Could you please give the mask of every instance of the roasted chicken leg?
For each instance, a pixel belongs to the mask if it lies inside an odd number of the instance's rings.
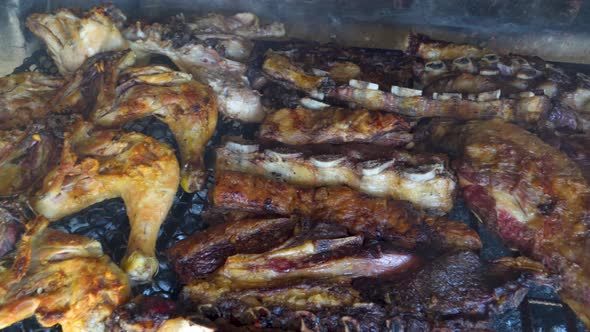
[[[131,230],[126,254],[121,264],[132,280],[140,282],[149,280],[159,267],[155,255],[155,248],[158,231],[170,208],[179,183],[179,168],[173,149],[151,138],[138,133],[123,133],[116,131],[96,131],[87,123],[77,123],[71,133],[67,133],[60,162],[45,178],[42,189],[33,197],[33,206],[35,210],[51,220],[56,220],[77,212],[91,205],[110,198],[121,197],[125,203],[130,222]]]
[[[126,302],[130,295],[130,285],[127,277],[102,251],[100,243],[93,239],[45,228],[48,222],[45,218],[39,217],[28,224],[28,229],[19,245],[12,267],[0,272],[0,328],[5,328],[14,323],[34,315],[42,326],[49,327],[59,323],[64,331],[105,331],[105,320],[116,307]]]
[[[95,123],[105,127],[118,127],[129,121],[150,115],[155,115],[169,126],[175,137],[180,150],[181,162],[181,185],[186,192],[193,192],[201,188],[206,179],[206,171],[203,159],[205,146],[215,131],[217,120],[217,105],[216,98],[210,88],[199,82],[192,80],[190,75],[160,66],[151,66],[129,69],[121,74],[113,103],[101,103],[97,108],[93,116]]]

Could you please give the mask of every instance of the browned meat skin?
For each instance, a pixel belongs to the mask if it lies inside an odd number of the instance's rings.
[[[261,253],[281,244],[294,234],[296,224],[295,219],[283,218],[273,219],[248,219],[214,225],[204,231],[198,232],[172,246],[167,252],[181,281],[186,283],[202,275],[212,272],[224,264],[227,257],[240,253]]]
[[[119,78],[119,84],[113,98],[105,102],[99,99],[99,104],[93,116],[94,122],[100,126],[107,127],[118,127],[132,120],[151,115],[155,115],[169,126],[176,139],[180,151],[181,177],[181,186],[187,192],[192,192],[201,189],[206,179],[206,171],[203,159],[205,146],[213,134],[217,123],[217,102],[216,97],[208,86],[191,79],[190,75],[160,66],[150,66],[129,69],[121,74]]]
[[[12,129],[14,130],[0,130],[0,196],[4,196],[33,191],[38,183],[46,173],[55,163],[54,157],[57,143],[53,136],[50,134],[46,125],[32,123],[24,130]]]
[[[399,97],[393,94],[377,90],[359,89],[348,86],[341,86],[330,92],[329,96],[372,110],[378,110],[398,113],[403,115],[420,118],[425,117],[446,117],[464,120],[477,119],[484,119],[497,117],[505,120],[528,124],[535,124],[548,109],[550,105],[548,97],[542,96],[536,96],[514,100],[506,99],[487,101],[475,101],[452,98],[445,100],[435,100],[421,96],[411,97]]]
[[[87,59],[101,52],[123,50],[128,48],[127,42],[119,30],[120,23],[126,19],[123,13],[112,5],[103,5],[92,9],[78,17],[71,9],[60,9],[54,14],[32,14],[27,18],[26,25],[34,34],[45,42],[49,53],[55,62],[61,74],[67,77],[73,74],[76,69]]]
[[[30,125],[32,121],[43,118],[50,110],[47,104],[56,92],[63,85],[63,80],[55,77],[46,76],[40,73],[34,72],[26,72],[24,73],[11,75],[0,78],[0,130],[15,129],[22,129]]]
[[[544,131],[540,133],[540,137],[546,142],[564,152],[567,156],[578,164],[587,182],[590,182],[590,135],[586,134],[570,134]]]
[[[458,174],[465,199],[478,216],[508,244],[544,263],[551,272],[560,276],[560,296],[578,315],[586,325],[590,325],[590,270],[588,228],[589,221],[587,212],[590,207],[590,189],[578,166],[564,154],[543,142],[536,136],[517,126],[497,120],[471,122],[463,126],[450,126],[435,128],[433,140],[448,149],[462,155],[457,165]]]
[[[490,52],[484,49],[468,44],[456,44],[444,41],[434,40],[423,34],[411,34],[409,37],[406,52],[412,55],[417,56],[430,61],[433,60],[445,60],[454,59],[462,57],[473,57],[478,58]]]
[[[106,322],[107,331],[120,332],[130,332],[135,331],[156,332],[163,323],[167,320],[177,317],[179,313],[176,303],[168,299],[152,296],[139,295],[127,303],[115,309]]]
[[[241,142],[237,140],[228,140],[223,147],[216,148],[216,171],[231,170],[282,180],[295,185],[310,187],[345,185],[370,195],[410,201],[415,205],[433,214],[444,214],[452,209],[455,189],[455,180],[444,159],[440,159],[435,156],[419,156],[402,151],[380,151],[379,156],[373,159],[366,159],[360,151],[349,150],[348,144],[339,149],[346,154],[304,154],[305,149],[293,149],[277,147],[263,150],[255,143]]]
[[[430,245],[440,248],[465,248],[476,249],[481,246],[479,238],[475,232],[463,224],[441,219],[431,221],[445,226],[441,228],[442,234],[431,234],[427,222],[418,211],[414,210],[409,203],[390,199],[369,197],[346,187],[301,188],[283,182],[231,171],[217,173],[215,185],[210,192],[210,200],[213,208],[225,210],[236,210],[254,213],[272,213],[282,215],[298,214],[316,220],[332,221],[345,227],[353,234],[363,234],[368,237],[392,240],[401,246],[414,247],[418,244],[433,241]],[[463,234],[459,242],[454,242],[457,233]]]
[[[81,65],[54,96],[51,101],[51,108],[58,113],[71,112],[81,114],[88,117],[98,107],[104,107],[104,105],[111,105],[115,102],[117,81],[120,72],[125,68],[133,64],[135,60],[135,54],[127,49],[120,51],[114,51],[99,53],[85,60]]]
[[[59,323],[64,331],[105,331],[104,321],[115,308],[128,300],[130,293],[130,286],[126,275],[103,253],[100,245],[97,241],[84,237],[65,233],[50,229],[44,229],[48,221],[40,216],[28,224],[28,229],[19,245],[13,265],[10,269],[0,272],[0,328],[4,328],[27,317],[35,315],[41,326],[49,327]]]
[[[32,204],[36,211],[52,220],[56,220],[77,212],[91,205],[107,199],[121,197],[125,203],[131,227],[131,231],[126,254],[121,264],[134,281],[143,282],[151,279],[159,266],[154,252],[159,229],[167,214],[177,190],[179,182],[179,168],[173,149],[167,145],[156,140],[138,133],[123,133],[119,131],[94,130],[90,124],[81,122],[75,125],[66,135],[61,158],[58,165],[49,172],[45,178],[41,189],[32,199]]]
[[[484,264],[475,252],[461,252],[443,256],[427,264],[423,268],[401,280],[391,283],[387,282],[375,288],[365,287],[376,301],[384,301],[391,305],[392,310],[414,315],[418,317],[429,317],[435,320],[440,320],[458,315],[478,319],[488,318],[491,313],[517,308],[528,291],[524,278],[519,278],[522,272],[527,272],[523,267],[521,271],[514,269],[510,270],[503,268],[502,274],[494,273],[494,263]],[[539,273],[535,269],[530,273]]]
[[[321,110],[311,110],[300,106],[295,109],[282,109],[267,115],[260,127],[258,136],[262,139],[276,141],[291,145],[299,145],[329,143],[333,144],[348,143],[371,143],[383,145],[403,146],[411,142],[413,135],[409,132],[414,124],[395,114],[374,112],[363,109],[352,110],[339,108],[332,108]]]
[[[468,73],[461,73],[463,74],[447,75],[434,81],[424,88],[424,93],[430,96],[434,93],[451,93],[474,94],[496,90],[499,86],[498,82],[488,76],[476,75]]]

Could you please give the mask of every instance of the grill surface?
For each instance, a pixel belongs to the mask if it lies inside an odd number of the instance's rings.
[[[134,295],[155,295],[175,300],[181,287],[163,252],[173,244],[193,233],[207,227],[200,215],[205,206],[207,189],[193,194],[178,191],[169,214],[161,228],[157,245],[157,255],[160,262],[159,270],[151,284],[138,286],[133,289]],[[571,310],[559,301],[558,297],[549,287],[533,287],[519,308],[495,317],[493,321],[493,328],[498,331],[587,331]],[[92,206],[78,213],[51,224],[52,228],[93,238],[101,242],[104,250],[115,262],[119,262],[124,255],[129,231],[129,224],[122,200],[112,199]],[[449,218],[464,222],[478,231],[484,244],[479,256],[486,260],[490,260],[504,256],[515,256],[516,252],[507,249],[496,236],[487,231],[461,200],[457,200]],[[242,135],[247,138],[253,136],[255,125],[243,125],[237,122],[226,122],[220,121],[216,133],[209,143],[205,159],[209,169],[209,182],[207,188],[211,184],[213,171],[213,156],[211,147],[220,144],[222,135]],[[173,136],[166,125],[155,118],[149,117],[128,123],[123,129],[144,133],[172,146],[177,147]],[[55,74],[57,70],[51,59],[44,50],[38,50],[13,72],[40,71],[47,74]],[[62,331],[59,327],[41,328],[33,317],[0,331],[5,332]],[[155,61],[171,65],[164,58]]]

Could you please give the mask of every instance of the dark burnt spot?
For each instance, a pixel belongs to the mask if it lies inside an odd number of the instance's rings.
[[[548,202],[550,203],[541,204],[537,206],[538,211],[544,216],[548,216],[551,215],[555,208],[556,204],[556,202]]]
[[[274,209],[273,204],[272,198],[269,197],[264,200],[264,209],[267,211],[272,211]]]

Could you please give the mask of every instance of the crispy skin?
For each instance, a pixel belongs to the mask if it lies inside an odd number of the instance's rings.
[[[64,113],[69,112],[81,114],[88,117],[97,107],[105,107],[102,105],[110,105],[115,102],[115,94],[119,73],[125,68],[135,63],[135,54],[128,49],[118,51],[111,51],[99,53],[86,59],[75,71],[73,74],[51,100],[51,108],[57,113]]]
[[[260,127],[259,135],[261,139],[277,141],[288,145],[299,145],[329,143],[333,144],[348,143],[371,143],[383,145],[403,146],[411,142],[413,136],[409,132],[414,125],[401,117],[393,114],[374,112],[363,109],[353,110],[338,108],[331,108],[319,111],[298,107],[294,109],[282,109],[267,115]]]
[[[204,231],[198,232],[187,238],[174,244],[167,252],[181,281],[187,283],[193,279],[211,272],[223,265],[227,257],[240,253],[260,253],[283,243],[294,233],[296,224],[294,219],[284,218],[276,218],[274,219],[246,219],[233,222],[228,222],[212,226]]]
[[[436,100],[421,96],[411,97],[399,97],[393,94],[377,90],[359,89],[348,86],[341,86],[332,91],[329,96],[348,102],[354,103],[370,110],[377,110],[393,112],[412,117],[448,117],[462,120],[479,119],[485,119],[497,117],[509,121],[520,122],[526,124],[535,124],[548,109],[550,105],[548,97],[542,96],[535,96],[516,100],[506,99],[487,101],[474,101],[455,98],[444,100]]]
[[[122,262],[123,269],[136,281],[148,281],[156,271],[158,264],[155,255],[155,247],[158,231],[170,208],[179,183],[179,167],[173,150],[168,146],[152,138],[136,133],[123,133],[116,131],[93,131],[89,123],[77,123],[71,133],[67,133],[59,165],[50,171],[44,180],[42,189],[32,199],[35,210],[53,221],[77,212],[91,205],[107,199],[121,197],[125,203],[131,227],[131,232],[126,255]]]
[[[469,44],[456,44],[438,40],[434,40],[423,34],[411,34],[409,37],[406,52],[411,55],[418,56],[429,61],[436,60],[444,60],[455,59],[461,57],[473,57],[478,58],[490,52],[486,50]]]
[[[289,57],[270,51],[266,54],[262,69],[265,73],[274,79],[284,82],[310,94],[315,95],[323,93],[327,89],[333,87],[333,81],[331,81],[329,77],[308,74],[304,72],[302,68],[292,63]]]
[[[191,74],[196,79],[209,85],[216,94],[220,110],[225,115],[231,118],[246,122],[260,122],[263,118],[265,113],[261,103],[259,93],[252,89],[245,75],[246,69],[245,64],[222,57],[214,48],[209,48],[200,41],[191,42],[180,45],[174,45],[174,34],[170,34],[171,26],[156,24],[144,26],[139,23],[126,29],[125,35],[130,41],[130,45],[140,58],[154,54],[158,54],[166,56],[183,71]]]
[[[79,16],[69,9],[60,9],[54,14],[31,14],[26,21],[26,25],[34,34],[45,42],[50,54],[62,75],[66,77],[71,76],[78,67],[87,59],[101,52],[121,50],[128,48],[127,42],[116,25],[126,18],[121,11],[111,5],[105,5],[94,8]]]
[[[403,152],[375,159],[354,159],[345,155],[324,155],[316,154],[306,155],[298,150],[280,149],[260,149],[255,145],[230,140],[222,147],[216,149],[215,170],[232,170],[272,178],[280,179],[292,184],[307,187],[346,185],[356,190],[378,197],[388,197],[400,200],[406,200],[421,208],[436,214],[444,214],[452,209],[456,183],[454,177],[449,171],[445,161],[435,156],[403,156]],[[240,147],[255,150],[240,151]]]
[[[31,222],[18,248],[16,259],[11,269],[0,272],[0,327],[3,328],[35,314],[38,322],[43,326],[49,327],[59,323],[64,331],[105,331],[104,321],[116,307],[128,300],[130,293],[130,286],[127,276],[103,253],[100,245],[97,241],[84,237],[65,233],[45,228],[47,221],[40,217]]]
[[[217,123],[217,105],[216,98],[211,89],[203,84],[191,79],[190,75],[172,70],[161,66],[151,66],[129,69],[121,74],[114,101],[101,104],[93,115],[96,124],[106,127],[118,127],[129,121],[150,115],[155,115],[169,126],[175,137],[180,150],[181,178],[181,185],[186,192],[193,192],[200,189],[204,184],[206,176],[206,171],[203,159],[205,146],[213,134]]]
[[[434,141],[441,142],[449,149],[463,155],[458,164],[458,173],[464,197],[472,209],[508,244],[544,263],[551,272],[559,275],[561,279],[561,298],[575,311],[585,324],[590,324],[590,270],[588,230],[590,201],[590,189],[578,166],[564,154],[543,142],[532,134],[514,125],[497,120],[471,122],[464,126],[442,128],[435,131]]]
[[[50,109],[47,104],[52,97],[63,84],[63,80],[55,77],[48,76],[35,72],[26,72],[24,73],[11,75],[0,78],[0,130],[13,129],[22,129],[30,125],[32,121],[43,118],[48,113]]]
[[[36,184],[40,181],[49,169],[54,163],[53,159],[56,148],[57,142],[50,133],[46,125],[32,123],[24,130],[12,129],[14,130],[0,130],[0,196],[6,196],[30,191],[34,189]]]
[[[213,208],[223,210],[235,210],[253,213],[271,213],[281,215],[298,214],[316,220],[332,221],[345,227],[353,234],[363,234],[368,237],[397,241],[398,245],[412,248],[419,244],[429,243],[433,248],[479,248],[481,244],[477,234],[463,224],[441,219],[436,220],[424,219],[419,212],[413,209],[409,203],[383,198],[370,197],[343,186],[333,187],[306,188],[293,186],[283,182],[232,171],[225,171],[217,174],[215,185],[210,192],[210,200]],[[440,229],[443,233],[431,233],[433,227],[428,225],[429,222],[446,226]],[[463,234],[459,241],[455,243],[457,233]]]

